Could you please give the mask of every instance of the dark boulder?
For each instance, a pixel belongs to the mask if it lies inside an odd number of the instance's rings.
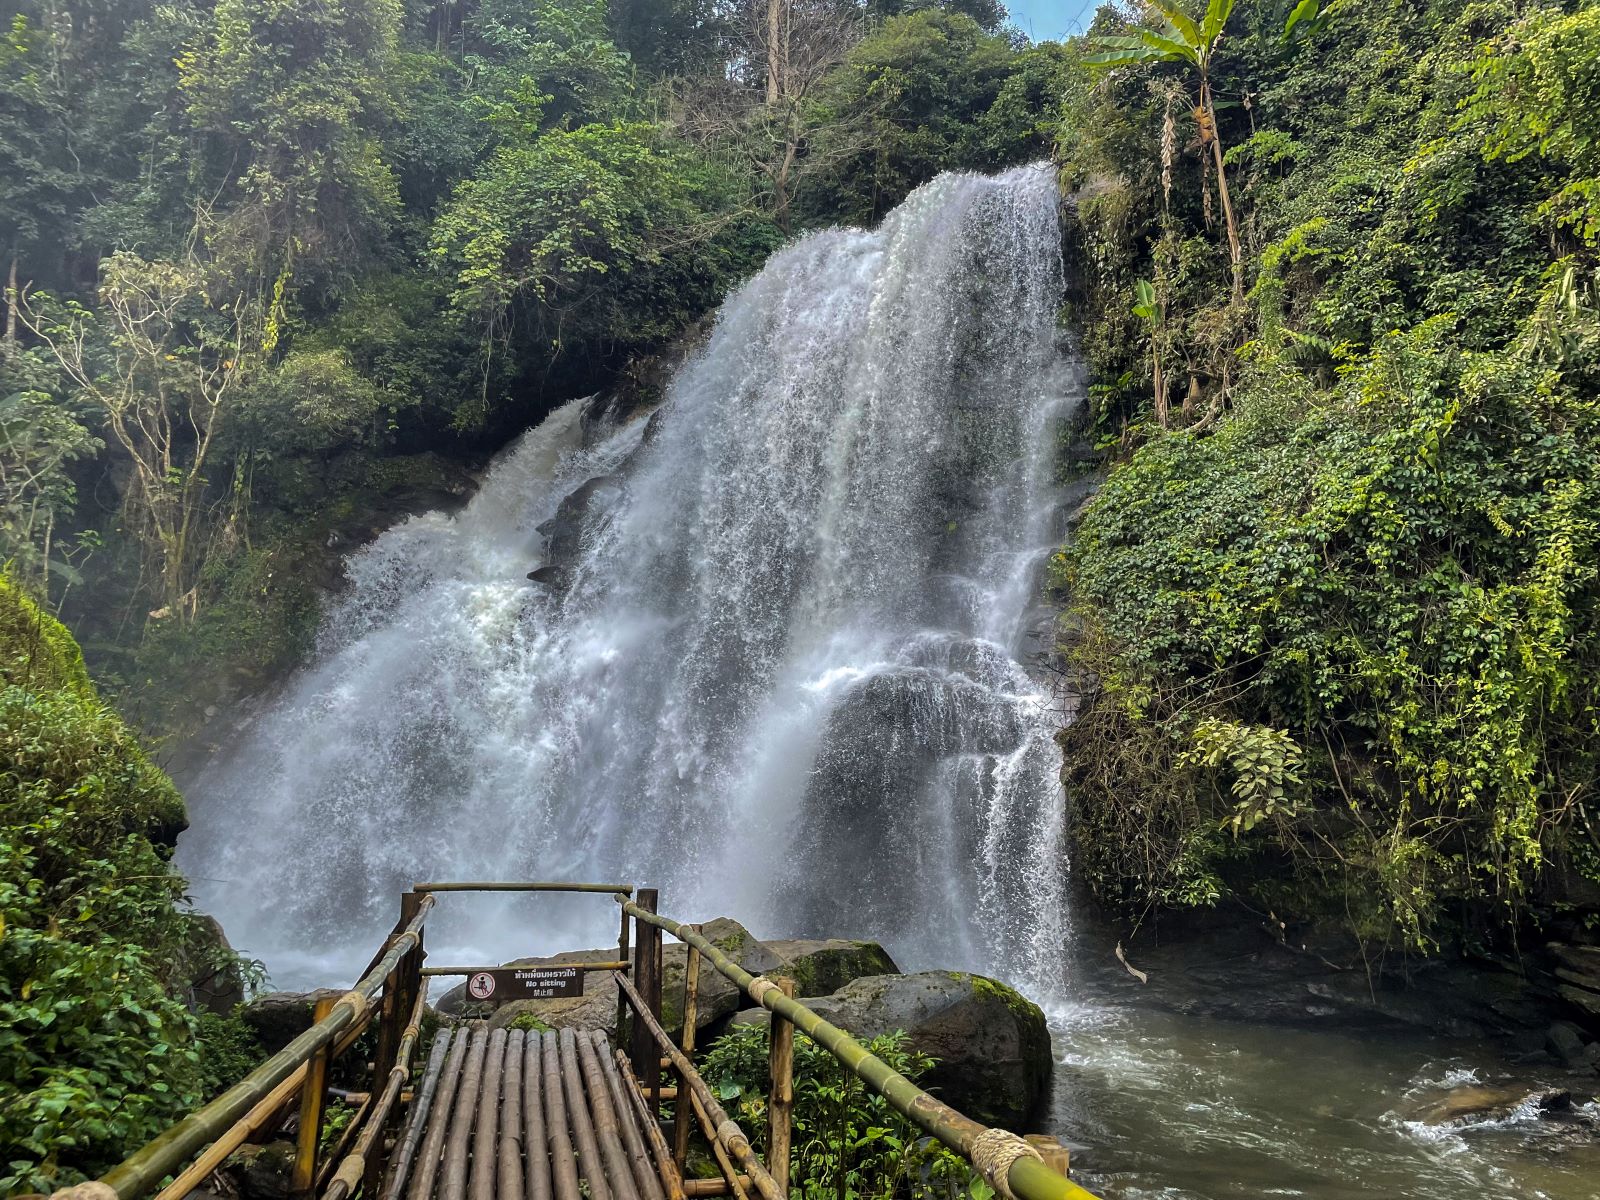
[[[240,1009],[241,1018],[254,1034],[266,1054],[274,1054],[312,1025],[314,1006],[319,999],[336,999],[346,993],[341,989],[320,989],[309,992],[277,992],[259,995]]]

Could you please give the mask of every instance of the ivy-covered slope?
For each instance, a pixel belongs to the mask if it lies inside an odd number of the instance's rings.
[[[1595,790],[1600,674],[1600,470],[1600,7],[1592,3],[1310,4],[1318,20],[1285,33],[1286,6],[1240,0],[1214,50],[1216,121],[1244,249],[1246,296],[1234,301],[1212,153],[1189,62],[1089,68],[1075,74],[1062,158],[1081,198],[1086,344],[1096,376],[1096,421],[1117,463],[1056,573],[1073,600],[1068,650],[1091,696],[1083,718],[1063,736],[1079,824],[1075,863],[1101,898],[1134,912],[1235,898],[1279,917],[1331,917],[1371,943],[1430,948],[1459,937],[1509,940],[1531,922],[1576,933],[1600,913],[1600,800]],[[1106,9],[1094,34],[1129,36]]]
[[[200,936],[202,926],[173,906],[185,886],[167,862],[171,841],[184,824],[183,803],[168,778],[145,756],[120,718],[100,702],[85,671],[80,650],[62,625],[44,613],[7,577],[0,574],[0,1194],[46,1192],[105,1170],[196,1103],[208,1086],[195,1046],[201,1025],[178,996],[187,976],[207,973],[200,963],[225,952]]]

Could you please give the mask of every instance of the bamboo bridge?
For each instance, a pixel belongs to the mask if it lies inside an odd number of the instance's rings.
[[[657,891],[604,883],[428,883],[403,894],[399,921],[353,989],[316,1005],[312,1026],[216,1099],[171,1127],[100,1179],[55,1193],[56,1200],[186,1200],[242,1145],[269,1137],[292,1120],[296,1147],[291,1187],[293,1200],[674,1200],[716,1196],[781,1200],[805,1194],[804,1181],[791,1178],[794,1031],[799,1029],[902,1115],[970,1163],[999,1196],[1027,1200],[1095,1200],[1065,1175],[1066,1159],[1008,1131],[985,1127],[933,1097],[794,997],[792,981],[751,976],[691,926],[657,913]],[[593,893],[612,896],[621,908],[617,959],[528,969],[424,966],[424,926],[442,894],[473,891]],[[728,1115],[693,1064],[699,979],[706,963],[770,1013],[765,1155]],[[580,993],[585,975],[612,972],[618,986],[617,1047],[600,1031],[492,1029],[483,1021],[440,1024],[423,1065],[419,1058],[429,977],[466,975],[468,995],[483,1000]],[[373,1028],[371,1061],[355,1064],[372,1084],[337,1135],[324,1128],[330,1067]],[[687,944],[682,1033],[675,1041],[662,1025],[663,933]],[[692,1135],[697,1128],[720,1173],[705,1179],[684,1177]]]

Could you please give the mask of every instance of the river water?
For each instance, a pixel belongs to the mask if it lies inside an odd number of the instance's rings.
[[[1458,1084],[1541,1080],[1536,1067],[1509,1069],[1494,1046],[1400,1034],[1374,1034],[1265,1026],[1179,1015],[1143,1005],[1108,1004],[1100,998],[1054,1006],[1051,1013],[1058,1063],[1048,1127],[1084,1148],[1074,1156],[1074,1178],[1109,1200],[1240,1200],[1266,1196],[1335,1200],[1375,1197],[1450,1200],[1483,1194],[1532,1200],[1596,1200],[1600,1195],[1600,1113],[1592,1101],[1578,1109],[1572,1123],[1540,1118],[1527,1108],[1497,1122],[1443,1129],[1419,1122],[1417,1111]]]

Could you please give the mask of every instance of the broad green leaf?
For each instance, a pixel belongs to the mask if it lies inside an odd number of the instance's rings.
[[[1168,60],[1168,56],[1145,46],[1135,48],[1109,49],[1084,58],[1085,65],[1092,67],[1108,67],[1136,63],[1148,63]]]
[[[1140,32],[1140,38],[1150,48],[1162,54],[1165,58],[1173,60],[1181,59],[1193,62],[1198,62],[1197,54],[1194,48],[1184,43],[1163,37],[1152,31],[1145,30]]]
[[[1200,26],[1172,0],[1151,0],[1154,6],[1164,18],[1166,23],[1172,26],[1178,36],[1173,40],[1180,40],[1198,48],[1202,43],[1202,36]],[[1214,8],[1217,0],[1212,0]]]
[[[1210,0],[1201,33],[1204,44],[1209,47],[1223,31],[1234,6],[1234,0]]]
[[[1303,21],[1313,21],[1317,16],[1321,7],[1321,0],[1299,0],[1287,18],[1282,35],[1285,39],[1289,38],[1297,25]]]

